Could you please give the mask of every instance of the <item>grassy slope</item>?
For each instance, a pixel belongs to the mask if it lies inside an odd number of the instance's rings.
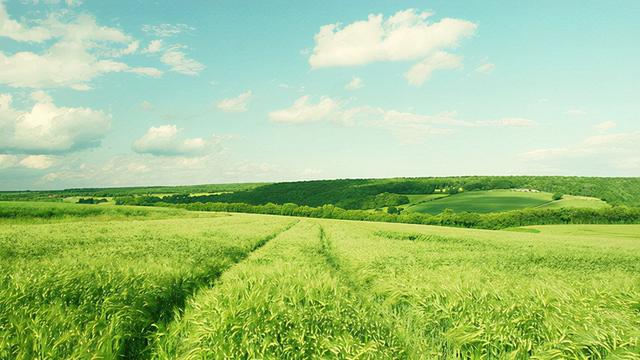
[[[552,201],[551,194],[542,192],[538,193],[532,193],[520,192],[509,190],[491,190],[487,191],[477,191],[465,192],[450,196],[417,204],[406,209],[409,211],[425,213],[436,215],[448,208],[452,209],[456,212],[464,212],[462,211],[485,213],[522,209],[523,208],[539,206]]]

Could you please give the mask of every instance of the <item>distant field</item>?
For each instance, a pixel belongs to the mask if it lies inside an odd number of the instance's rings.
[[[230,358],[331,358],[402,359],[425,358],[600,359],[605,358],[636,359],[640,353],[640,225],[570,225],[525,227],[533,232],[499,231],[242,214],[214,214],[153,209],[148,213],[113,213],[117,207],[68,204],[11,204],[0,204],[5,214],[22,212],[21,222],[0,222],[0,359],[135,358],[174,359]]]
[[[483,213],[507,211],[534,207],[545,208],[605,208],[611,206],[598,198],[564,195],[561,200],[553,201],[551,193],[541,192],[522,192],[511,190],[489,190],[487,191],[471,191],[449,196],[440,194],[427,196],[423,199],[418,195],[412,195],[411,204],[406,206],[406,211],[425,213],[435,215],[440,213],[446,209],[451,209],[457,212],[472,212]]]
[[[537,193],[531,192],[520,192],[509,190],[490,190],[488,191],[473,191],[465,192],[431,201],[425,202],[408,207],[407,211],[426,213],[435,215],[440,213],[446,209],[451,209],[457,212],[464,212],[462,211],[483,213],[514,210],[543,205],[552,201],[551,194],[542,192]]]
[[[566,195],[564,195],[562,199],[557,201],[553,201],[539,206],[542,208],[570,208],[572,207],[589,208],[597,209],[610,207],[610,205],[604,201],[600,199],[589,197]]]

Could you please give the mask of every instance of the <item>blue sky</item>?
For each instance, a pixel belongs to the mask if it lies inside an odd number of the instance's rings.
[[[21,189],[296,180],[302,179],[504,174],[640,176],[640,46],[640,1],[538,1],[532,2],[478,1],[255,1],[196,1],[190,2],[152,1],[0,0],[0,190]]]

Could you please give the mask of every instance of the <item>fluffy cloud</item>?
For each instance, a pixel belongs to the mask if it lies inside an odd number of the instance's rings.
[[[391,110],[385,110],[377,108],[374,113],[379,116],[369,116],[369,125],[385,129],[393,134],[404,143],[421,143],[428,135],[441,135],[454,133],[461,128],[468,128],[491,127],[500,128],[527,127],[532,126],[536,123],[528,119],[518,118],[508,118],[493,120],[484,120],[468,121],[457,119],[457,112],[443,112],[432,115],[427,115]]]
[[[40,185],[47,188],[56,187],[89,187],[151,185],[236,182],[261,181],[273,181],[277,179],[288,178],[291,174],[283,174],[282,170],[272,164],[261,162],[249,162],[238,159],[230,159],[228,154],[224,152],[216,152],[196,157],[155,157],[142,154],[131,154],[115,156],[104,162],[87,162],[81,157],[73,157],[60,164],[43,176]]]
[[[148,53],[155,53],[159,52],[162,48],[163,47],[163,43],[162,40],[151,40],[148,45],[143,51],[143,52]]]
[[[522,118],[505,118],[493,120],[485,120],[467,121],[458,119],[456,112],[444,112],[433,115],[427,115],[391,110],[368,106],[351,107],[345,102],[327,97],[322,97],[318,102],[313,102],[309,96],[303,96],[296,100],[293,105],[287,108],[270,112],[268,116],[271,121],[281,123],[291,123],[332,122],[355,126],[380,128],[388,131],[397,137],[403,142],[418,142],[428,135],[453,133],[458,128],[501,127],[505,128],[516,127],[527,127],[535,125],[534,121]]]
[[[0,151],[12,153],[43,154],[64,153],[83,148],[97,146],[109,130],[111,121],[110,116],[100,111],[87,108],[77,108],[59,107],[54,104],[52,99],[44,92],[36,92],[31,95],[35,103],[30,111],[21,111],[13,108],[11,102],[12,98],[8,95],[0,95]]]
[[[53,157],[44,155],[30,155],[25,157],[20,161],[20,165],[21,165],[27,168],[40,170],[50,168],[54,163]]]
[[[421,85],[430,78],[432,73],[437,70],[450,69],[456,69],[462,67],[462,59],[458,56],[453,55],[442,51],[437,52],[411,67],[409,71],[405,75],[406,78],[411,85],[417,86]]]
[[[456,19],[446,18],[434,23],[426,22],[431,13],[417,13],[412,9],[398,12],[385,20],[382,15],[370,15],[366,21],[357,21],[342,28],[337,24],[333,24],[322,26],[319,33],[315,35],[315,46],[310,57],[309,62],[313,68],[360,65],[377,61],[388,61],[411,60],[421,58],[436,50],[456,46],[460,39],[470,35],[476,30],[476,25],[468,21]]]
[[[4,169],[14,167],[17,163],[18,165],[18,157],[14,155],[4,154],[0,154],[0,169]]]
[[[20,156],[8,154],[0,154],[0,169],[5,169],[15,167],[21,167],[25,168],[41,170],[50,168],[56,161],[54,157],[45,155],[34,155]]]
[[[485,126],[506,127],[530,127],[536,124],[531,120],[523,118],[502,118],[504,119],[490,120],[481,120],[474,123],[477,126]]]
[[[172,71],[187,75],[196,75],[200,73],[205,67],[205,66],[197,61],[190,58],[181,50],[182,46],[175,46],[165,51],[160,60],[171,67]]]
[[[304,123],[328,120],[341,121],[348,117],[348,111],[343,109],[339,101],[327,97],[323,97],[316,103],[312,103],[310,96],[306,95],[296,100],[293,105],[287,108],[273,111],[268,114],[269,119],[274,122],[287,123]]]
[[[196,29],[188,25],[184,24],[172,24],[164,23],[166,24],[152,25],[144,25],[142,28],[143,31],[150,34],[161,37],[171,37],[179,34],[186,31],[191,31]]]
[[[578,159],[591,159],[589,160],[607,159],[609,163],[620,162],[632,162],[631,160],[638,159],[640,152],[640,132],[633,132],[631,133],[619,133],[593,136],[589,137],[577,144],[561,147],[537,149],[529,151],[521,155],[522,159],[533,161],[552,161]]]
[[[345,85],[345,89],[348,90],[353,91],[359,89],[363,87],[363,81],[362,79],[358,77],[354,77],[350,82]]]
[[[50,39],[52,35],[50,30],[44,27],[38,26],[29,28],[10,18],[7,12],[3,1],[0,1],[0,37],[7,37],[13,40],[17,41],[40,42]]]
[[[247,107],[248,103],[252,96],[252,91],[247,91],[235,97],[224,99],[218,102],[216,106],[219,109],[226,112],[243,112],[247,111]]]
[[[309,62],[312,68],[316,69],[325,67],[362,65],[373,62],[392,61],[405,61],[429,58],[433,54],[445,49],[456,47],[461,39],[473,34],[477,26],[473,23],[465,20],[445,18],[433,23],[428,20],[432,14],[424,12],[419,13],[412,9],[397,12],[386,20],[381,14],[371,15],[364,21],[357,21],[342,27],[338,24],[323,25],[315,36],[315,45],[309,58]],[[410,70],[411,78],[427,78],[430,73],[429,68],[435,65],[422,62]]]
[[[495,68],[495,64],[491,63],[484,63],[476,68],[475,71],[482,74],[490,74]]]
[[[130,72],[155,77],[162,75],[159,70],[149,67],[132,67],[125,63],[113,59],[126,55],[131,55],[137,51],[139,43],[118,29],[104,26],[98,25],[94,17],[85,14],[76,17],[69,21],[63,21],[63,17],[55,13],[43,20],[38,20],[38,26],[32,27],[19,23],[9,18],[1,1],[0,3],[0,37],[7,37],[17,41],[40,42],[45,40],[54,41],[52,45],[41,52],[21,51],[10,54],[0,51],[0,83],[13,87],[45,88],[52,87],[67,87],[79,90],[86,90],[90,88],[88,84],[91,80],[106,73],[117,72]]]
[[[182,139],[179,135],[181,130],[175,125],[164,125],[157,127],[152,127],[139,139],[134,142],[133,147],[134,151],[159,156],[198,156],[204,154],[214,146],[219,144],[221,138],[214,136],[207,140],[200,138],[192,138]]]

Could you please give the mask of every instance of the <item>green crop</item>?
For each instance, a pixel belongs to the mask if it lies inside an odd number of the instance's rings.
[[[107,222],[82,222],[36,225],[2,225],[0,229],[0,359],[66,358],[136,358],[147,356],[148,337],[164,322],[170,321],[189,296],[202,286],[207,286],[227,268],[283,229],[292,219],[267,219],[239,217],[220,217],[207,219],[183,219]]]
[[[61,203],[49,218],[48,206],[4,211],[31,215],[0,222],[0,359],[162,359],[245,358],[280,359],[333,358],[358,359],[640,359],[640,225],[565,225],[537,226],[499,231],[242,214],[212,214],[159,209],[128,216],[108,205],[93,208]]]

